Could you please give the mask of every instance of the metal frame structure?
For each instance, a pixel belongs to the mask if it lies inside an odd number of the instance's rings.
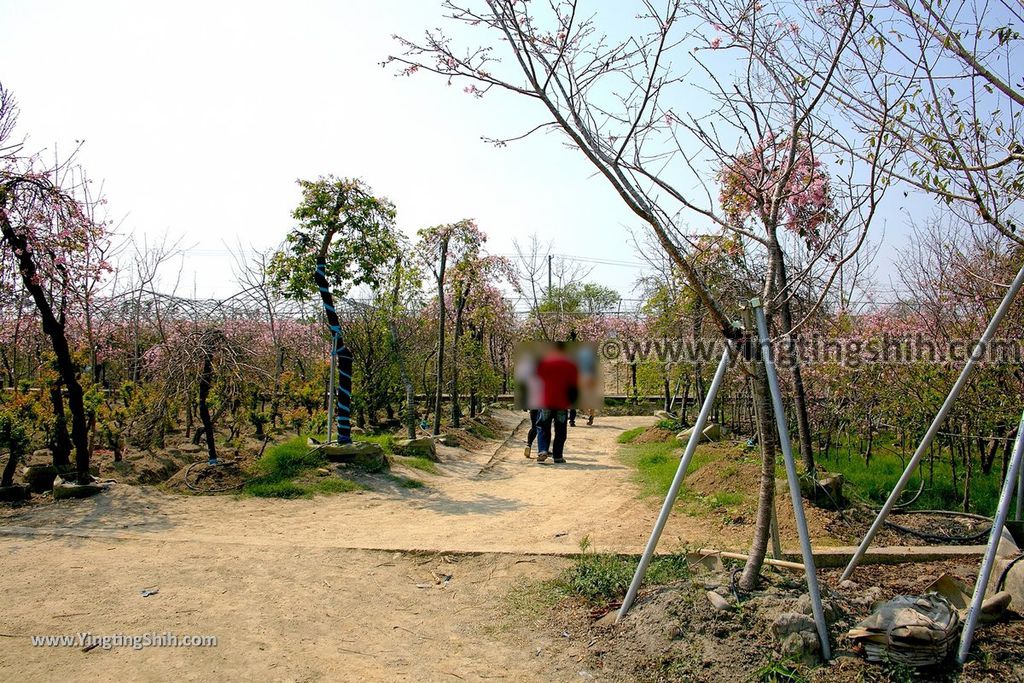
[[[830,643],[820,593],[798,479],[775,366],[771,354],[771,345],[762,304],[759,299],[752,299],[750,303],[757,321],[759,342],[773,404],[780,446],[785,462],[788,482],[801,544],[801,550],[814,619],[824,659],[831,659]],[[727,342],[726,347],[695,423],[673,480],[629,588],[617,615],[616,621],[623,619],[634,602],[658,543],[692,458],[699,443],[709,415],[735,350],[731,342]]]
[[[964,367],[897,483],[851,559],[842,576],[842,580],[849,579],[886,520],[943,423],[985,349],[991,341],[998,327],[1024,283],[1024,266],[1022,266],[992,317]]]
[[[962,664],[966,661],[992,572],[996,554],[1005,526],[1014,492],[1015,483],[1018,487],[1018,511],[1020,507],[1019,489],[1021,470],[1021,462],[1024,455],[1024,412],[1020,420],[1013,452],[1001,492],[987,546],[964,625],[956,661]]]

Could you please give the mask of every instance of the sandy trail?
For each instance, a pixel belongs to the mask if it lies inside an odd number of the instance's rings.
[[[565,465],[540,465],[522,455],[526,426],[516,412],[497,414],[516,433],[492,454],[447,450],[441,476],[414,472],[428,484],[423,490],[392,489],[299,500],[238,499],[228,496],[200,497],[178,496],[147,487],[119,487],[97,498],[32,508],[5,517],[0,533],[45,533],[130,539],[157,538],[162,541],[208,542],[266,546],[522,553],[574,553],[585,536],[601,551],[640,552],[650,532],[660,501],[638,498],[632,470],[618,460],[616,438],[623,430],[653,422],[649,417],[600,417],[593,426],[570,428]],[[662,549],[710,541],[722,544],[721,530],[693,517],[674,515],[663,536]],[[741,535],[735,541],[741,545],[748,541]]]
[[[585,536],[601,551],[640,551],[661,501],[638,498],[631,471],[616,458],[620,431],[652,422],[651,418],[609,417],[570,430],[566,465],[539,465],[524,458],[521,414],[503,413],[498,416],[516,432],[493,454],[446,450],[442,476],[422,475],[429,487],[418,490],[393,489],[290,501],[171,495],[153,488],[123,486],[91,499],[36,506],[6,513],[0,520],[0,575],[5,578],[5,605],[0,614],[0,680],[546,680],[582,680],[592,676],[580,663],[587,644],[543,635],[522,619],[507,617],[509,589],[519,580],[553,577],[567,560],[542,554],[574,553]],[[216,648],[93,649],[33,647],[30,635],[98,634],[215,634]],[[717,531],[694,518],[675,515],[661,548],[716,538]],[[159,594],[143,598],[140,590],[158,586]]]

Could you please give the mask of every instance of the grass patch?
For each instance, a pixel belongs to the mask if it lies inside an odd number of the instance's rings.
[[[282,498],[289,499],[311,496],[310,492],[307,487],[298,484],[290,480],[283,480],[273,481],[261,477],[246,483],[242,491],[247,495],[266,498]]]
[[[628,464],[636,468],[636,478],[645,496],[665,496],[677,471],[683,443],[674,438],[669,441],[627,445],[621,452],[622,459]],[[706,449],[698,447],[690,463],[687,474],[688,476],[715,459],[713,453]]]
[[[604,605],[624,597],[639,562],[639,557],[594,553],[589,551],[589,542],[586,538],[581,544],[582,554],[575,559],[573,565],[566,569],[554,583],[564,594],[575,596],[595,605]],[[664,585],[688,578],[690,574],[685,554],[653,557],[645,577],[648,584]]]
[[[707,502],[714,508],[719,508],[734,507],[742,504],[746,501],[746,497],[743,493],[727,492],[718,492],[708,497]]]
[[[389,480],[404,489],[419,489],[423,488],[427,485],[419,480],[407,477],[396,475],[388,475]]]
[[[391,461],[409,468],[433,474],[441,474],[435,462],[425,457],[416,456],[410,457],[394,456]]]
[[[255,497],[292,499],[297,498],[307,498],[317,493],[326,494],[346,492],[366,488],[356,482],[339,478],[319,478],[314,481],[308,481],[314,470],[327,464],[326,458],[319,452],[309,447],[304,438],[297,437],[284,443],[270,447],[257,463],[258,475],[249,480],[242,489],[242,494]]]
[[[853,496],[875,504],[882,504],[891,492],[894,485],[901,475],[912,453],[907,453],[905,460],[898,455],[899,445],[893,444],[891,438],[883,434],[876,438],[876,448],[868,464],[857,451],[856,446],[843,444],[837,449],[830,449],[829,454],[819,453],[816,458],[819,464],[830,471],[842,473]],[[957,462],[955,483],[947,447],[940,452],[936,447],[934,458],[926,453],[917,471],[911,478],[906,489],[905,499],[918,490],[924,477],[924,489],[921,496],[911,508],[962,510],[964,479],[963,461]],[[970,511],[985,515],[993,515],[1000,495],[1001,458],[997,457],[991,472],[987,475],[983,473],[975,453],[970,491]]]
[[[310,487],[312,493],[329,494],[333,494],[349,492],[359,490],[366,490],[368,487],[357,482],[346,479],[332,477],[320,479]]]
[[[661,419],[656,423],[656,427],[668,431],[677,432],[682,431],[683,427],[680,419]]]
[[[630,444],[641,434],[646,430],[646,427],[638,427],[626,431],[617,436],[617,442],[621,444]]]
[[[381,447],[385,454],[394,454],[394,443],[395,439],[393,434],[386,433],[377,435],[357,434],[352,437],[354,441],[375,443]]]
[[[471,421],[466,429],[469,433],[478,438],[486,440],[493,440],[498,438],[498,434],[491,428],[481,423],[475,421]]]

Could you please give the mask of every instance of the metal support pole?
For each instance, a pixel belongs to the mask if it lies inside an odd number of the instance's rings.
[[[337,398],[336,395],[336,386],[337,364],[336,344],[337,334],[332,335],[330,362],[329,393],[328,394],[328,418],[326,443],[333,443],[333,433],[335,425],[335,414]]]
[[[793,509],[800,541],[808,588],[811,600],[813,614],[821,645],[823,658],[827,661],[831,659],[830,644],[828,630],[824,615],[813,556],[791,444],[777,375],[771,352],[771,347],[765,314],[759,299],[752,299],[750,303],[755,313],[762,357],[769,385],[779,440],[780,449],[783,454]]]
[[[1021,521],[1024,514],[1024,468],[1021,468],[1017,479],[1015,520]],[[1018,439],[1020,436],[1020,430],[1018,430]]]
[[[849,578],[860,562],[875,536],[884,524],[892,509],[945,420],[960,392],[966,384],[969,377],[1024,282],[1024,267],[1022,267],[1013,281],[944,402],[886,502],[851,559],[840,580],[845,580]]]
[[[972,641],[974,632],[991,575],[995,558],[1009,511],[1010,503],[1014,493],[1013,489],[1021,469],[1021,462],[1024,452],[1024,413],[1022,413],[1012,457],[1002,489],[988,544],[965,621],[957,657],[957,661],[961,664],[965,663]]]
[[[643,580],[683,481],[686,472],[698,445],[713,404],[729,365],[733,351],[731,342],[727,340],[726,346],[705,399],[695,423],[671,485],[659,515],[617,616],[616,623],[624,617],[634,602],[637,592]]]

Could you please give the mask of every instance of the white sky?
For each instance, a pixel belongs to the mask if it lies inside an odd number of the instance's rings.
[[[0,78],[20,102],[20,133],[29,135],[29,148],[72,150],[75,139],[87,141],[79,159],[91,177],[103,182],[113,219],[124,219],[120,230],[152,239],[164,233],[194,247],[185,263],[184,280],[202,297],[233,292],[226,245],[276,246],[291,226],[290,212],[299,198],[294,179],[329,174],[360,177],[397,204],[399,226],[410,235],[421,227],[473,216],[490,236],[491,253],[511,253],[513,238],[525,241],[532,232],[554,241],[554,251],[588,258],[638,262],[627,229],[643,227],[579,153],[565,149],[555,135],[541,135],[499,150],[479,140],[481,135],[501,136],[522,133],[538,120],[532,103],[509,97],[474,98],[427,75],[399,78],[379,63],[397,50],[391,34],[419,37],[425,27],[439,26],[439,3],[432,0],[312,0],[289,2],[0,0]],[[638,268],[597,264],[590,278],[629,296]]]

